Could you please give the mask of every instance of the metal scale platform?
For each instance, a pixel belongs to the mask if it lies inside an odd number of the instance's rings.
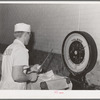
[[[88,84],[85,77],[87,73],[91,71],[94,67],[96,63],[97,59],[97,48],[96,44],[94,40],[91,36],[91,35],[86,32],[80,31],[74,31],[70,33],[65,37],[65,38],[63,42],[62,49],[62,54],[63,60],[66,66],[66,67],[70,73],[69,77],[73,84],[73,90],[88,90]]]

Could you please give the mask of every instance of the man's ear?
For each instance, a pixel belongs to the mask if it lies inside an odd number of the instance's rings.
[[[24,33],[23,32],[22,38],[26,39],[26,35],[28,34]]]

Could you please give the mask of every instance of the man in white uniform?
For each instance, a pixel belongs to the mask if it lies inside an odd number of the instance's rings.
[[[14,34],[15,38],[16,38],[12,44],[7,47],[3,55],[2,62],[2,71],[0,85],[0,89],[13,90],[22,90],[26,89],[26,82],[31,81],[35,81],[37,78],[37,73],[35,73],[27,74],[27,68],[29,68],[29,58],[28,51],[25,46],[26,45],[28,44],[30,37],[31,32],[31,28],[30,25],[23,23],[19,23],[15,25],[14,30]],[[33,66],[34,68],[30,69],[30,71],[34,71],[32,70],[38,66],[40,65],[37,64]]]

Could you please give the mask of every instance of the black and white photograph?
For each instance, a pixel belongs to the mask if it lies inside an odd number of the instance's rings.
[[[69,92],[74,91],[83,91],[81,90],[89,91],[93,91],[100,90],[100,2],[59,2],[55,1],[50,3],[46,2],[11,2],[5,3],[0,2],[0,90],[25,90],[23,91],[37,90],[41,91],[39,95],[44,91],[51,90],[56,96],[61,95],[65,95],[65,91]]]

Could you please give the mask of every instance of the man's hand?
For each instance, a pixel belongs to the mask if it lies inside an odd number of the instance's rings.
[[[31,72],[34,71],[38,72],[38,70],[41,66],[38,64],[36,64],[30,67],[30,69]]]
[[[29,74],[29,80],[32,82],[36,81],[38,77],[38,74],[36,73],[33,73]]]

